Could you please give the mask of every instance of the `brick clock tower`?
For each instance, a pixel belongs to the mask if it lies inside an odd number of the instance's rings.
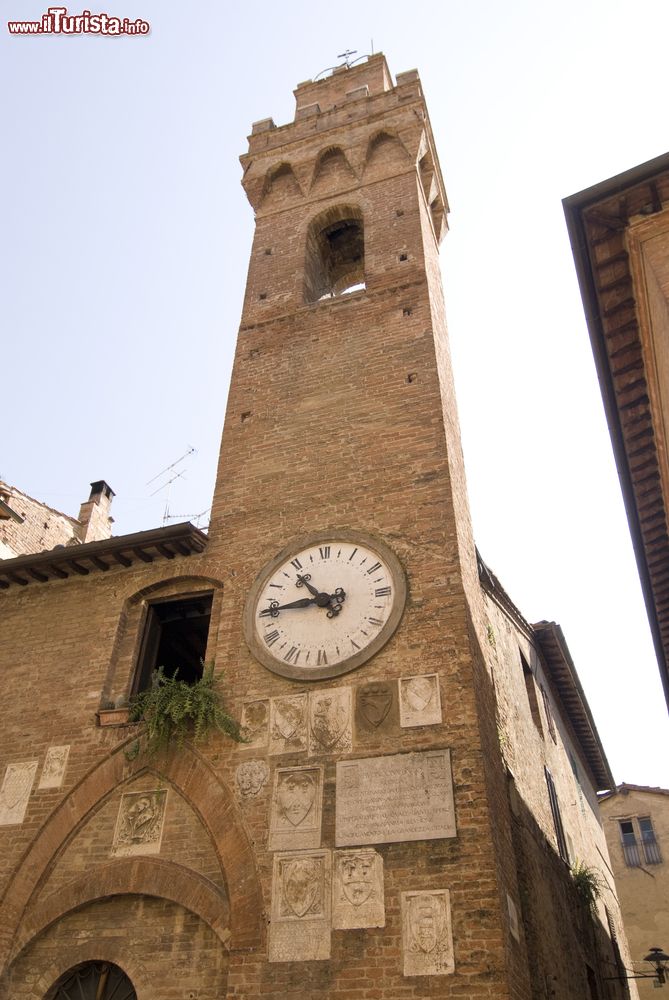
[[[256,214],[256,227],[225,425],[210,537],[229,568],[216,657],[239,704],[250,743],[233,751],[243,811],[255,845],[269,923],[266,957],[246,958],[233,980],[242,996],[412,997],[457,995],[503,997],[527,989],[521,945],[510,929],[508,899],[517,899],[490,679],[479,644],[485,633],[449,357],[437,248],[446,230],[447,200],[418,73],[400,73],[395,87],[381,54],[297,88],[295,122],[279,128],[269,119],[255,123],[243,162],[245,190]]]
[[[627,995],[602,984],[616,976],[621,921],[610,885],[595,932],[590,910],[576,896],[568,863],[576,856],[597,867],[606,855],[595,793],[613,782],[558,625],[527,623],[477,557],[470,524],[438,262],[448,207],[420,81],[415,70],[392,79],[381,54],[297,88],[295,121],[278,129],[270,119],[255,123],[243,161],[243,185],[257,218],[208,536],[188,523],[64,545],[0,560],[2,684],[11,695],[0,702],[0,1000],[233,1000],[405,1000],[428,997],[577,1000]],[[223,671],[222,692],[246,734],[242,744],[217,733],[152,757],[142,753],[143,729],[128,720],[128,698],[150,685],[157,666],[192,685],[200,678],[203,660]],[[23,495],[6,488],[0,515],[21,529]]]

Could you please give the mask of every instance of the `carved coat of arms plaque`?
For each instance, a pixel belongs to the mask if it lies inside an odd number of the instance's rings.
[[[243,704],[241,718],[241,730],[247,742],[241,745],[242,749],[262,747],[267,745],[269,725],[269,701],[255,701]]]
[[[154,789],[154,790],[122,794],[111,852],[112,856],[124,856],[159,853],[161,843],[167,795],[167,789]]]
[[[402,893],[402,926],[404,969],[404,976],[423,975],[441,975],[454,973],[453,949],[450,910],[450,895],[448,890],[434,890]]]
[[[307,694],[294,695],[294,696],[271,699],[270,710],[270,737],[269,750],[270,754],[306,751],[307,747]]]
[[[309,704],[310,727],[309,736],[310,754],[350,752],[352,745],[351,700],[351,688],[344,687],[311,694]]]
[[[413,677],[401,678],[399,682],[400,704],[400,726],[405,727],[412,727],[439,724],[442,720],[439,681],[438,674],[428,674]]]
[[[383,875],[383,858],[373,849],[361,848],[356,850],[335,852],[334,859],[333,898],[333,926],[340,929],[385,926],[385,917]]]
[[[272,887],[272,915],[269,940],[269,958],[271,962],[302,961],[330,958],[331,918],[330,851],[309,851],[308,852],[275,854]]]
[[[9,825],[23,823],[38,764],[37,760],[28,762],[8,764],[0,793],[0,825]]]

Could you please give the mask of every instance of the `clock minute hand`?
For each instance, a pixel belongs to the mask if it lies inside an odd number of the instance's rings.
[[[288,609],[303,608],[307,607],[316,603],[316,598],[305,598],[283,605],[272,605],[268,608],[260,611],[259,616],[266,616],[275,617],[277,612]]]

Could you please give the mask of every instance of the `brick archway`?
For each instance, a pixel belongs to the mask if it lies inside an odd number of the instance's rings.
[[[160,774],[174,785],[197,814],[210,835],[225,879],[230,908],[230,949],[249,949],[262,945],[264,924],[262,896],[252,851],[231,792],[219,779],[211,767],[193,747],[187,745],[161,760]],[[114,752],[83,778],[48,819],[24,857],[8,887],[0,908],[0,972],[4,969],[19,927],[30,918],[30,900],[38,886],[45,880],[61,850],[97,807],[123,784],[148,769],[140,760],[128,763],[123,752],[127,744],[121,744]],[[175,898],[178,903],[189,909],[187,902]]]
[[[56,893],[39,902],[26,913],[16,936],[10,959],[11,964],[28,943],[67,913],[88,903],[115,895],[146,895],[169,900],[189,910],[209,925],[225,946],[230,940],[228,904],[225,896],[200,874],[174,863],[148,857],[137,857],[130,859],[119,859],[96,869],[94,880],[88,875],[71,881]]]
[[[102,944],[97,941],[73,941],[70,947],[62,950],[58,961],[53,962],[43,969],[35,980],[33,989],[37,991],[34,995],[36,999],[44,997],[62,974],[79,963],[87,961],[107,961],[118,965],[130,978],[136,991],[138,1000],[150,1000],[152,988],[151,977],[144,966],[128,956],[125,944],[122,940],[113,941],[107,940]],[[0,976],[0,990],[4,982]]]

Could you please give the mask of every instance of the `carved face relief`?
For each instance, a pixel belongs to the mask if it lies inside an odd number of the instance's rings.
[[[296,858],[282,863],[281,870],[281,886],[282,896],[288,911],[300,919],[306,915],[318,915],[323,912],[323,869],[322,862],[317,858]]]
[[[235,772],[235,779],[240,795],[244,798],[257,796],[267,782],[269,777],[269,767],[265,761],[257,760],[243,762],[238,766]]]
[[[391,707],[393,699],[393,691],[391,685],[383,682],[373,682],[363,686],[357,694],[359,710],[366,722],[376,729],[385,720]]]
[[[312,775],[308,772],[292,772],[280,775],[278,782],[276,796],[278,813],[294,826],[300,825],[313,808],[316,796],[316,784]]]

